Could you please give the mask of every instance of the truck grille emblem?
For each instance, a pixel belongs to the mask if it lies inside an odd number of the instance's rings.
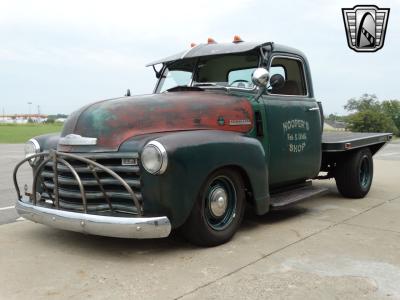
[[[129,166],[138,165],[138,163],[137,158],[122,158],[121,164],[124,166]]]
[[[374,52],[383,48],[390,8],[379,8],[374,5],[358,5],[351,8],[343,8],[342,11],[348,44],[350,48],[357,52]]]

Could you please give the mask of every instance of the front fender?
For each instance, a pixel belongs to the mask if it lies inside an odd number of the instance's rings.
[[[155,139],[164,145],[168,153],[168,164],[167,171],[161,175],[151,175],[144,171],[142,176],[145,207],[147,198],[150,202],[156,199],[159,201],[151,203],[147,202],[147,208],[156,213],[166,213],[170,218],[175,228],[183,224],[189,215],[202,185],[209,174],[222,167],[231,166],[241,170],[251,190],[252,199],[257,214],[265,214],[269,209],[268,175],[264,150],[259,140],[236,133],[220,131],[199,130],[195,131],[178,132],[160,136]]]
[[[35,141],[36,139],[39,144],[42,152],[43,151],[46,151],[52,149],[57,149],[57,145],[60,137],[60,133],[49,133],[51,134],[46,134],[34,137]]]

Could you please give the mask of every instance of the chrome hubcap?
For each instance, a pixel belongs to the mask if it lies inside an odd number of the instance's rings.
[[[215,187],[211,192],[209,195],[210,213],[215,217],[220,217],[225,214],[227,208],[228,200],[228,196],[226,190],[221,187]]]
[[[370,179],[370,169],[369,162],[367,157],[364,157],[361,162],[361,164],[359,174],[359,178],[361,186],[364,188],[368,187]]]
[[[236,209],[237,201],[237,194],[233,183],[228,177],[221,175],[212,180],[207,189],[207,195],[204,200],[205,200],[204,215],[206,221],[212,230],[221,231],[229,227],[235,218]]]

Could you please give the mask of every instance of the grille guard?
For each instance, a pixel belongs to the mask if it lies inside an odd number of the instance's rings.
[[[77,172],[71,164],[67,162],[64,158],[70,158],[87,164],[98,184],[111,211],[113,211],[112,203],[97,174],[95,169],[99,169],[109,174],[121,184],[131,196],[133,204],[136,208],[138,216],[143,216],[143,208],[132,189],[127,182],[116,173],[110,169],[96,162],[81,156],[69,153],[61,152],[54,150],[49,150],[51,151],[38,153],[25,158],[16,165],[13,172],[13,180],[19,202],[22,198],[18,183],[17,176],[19,168],[25,163],[34,158],[42,158],[43,160],[37,167],[33,175],[32,192],[31,198],[33,206],[37,206],[37,195],[36,188],[39,179],[41,185],[46,192],[48,190],[40,176],[41,171],[47,163],[51,161],[53,162],[54,182],[54,200],[52,199],[56,209],[60,209],[59,196],[58,173],[58,163],[64,165],[71,173],[77,182],[82,199],[83,211],[87,215],[87,202],[85,190],[83,183]],[[52,194],[48,192],[49,198]]]

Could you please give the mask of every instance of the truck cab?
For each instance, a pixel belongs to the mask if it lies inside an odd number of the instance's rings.
[[[239,47],[238,43],[230,45],[209,44],[197,46],[186,52],[184,57],[169,62],[168,59],[154,62],[164,64],[159,74],[159,79],[154,90],[155,93],[174,92],[183,87],[199,87],[203,89],[224,89],[233,95],[244,96],[251,102],[254,109],[253,116],[258,125],[249,135],[258,139],[262,145],[266,153],[265,157],[269,172],[269,186],[273,189],[314,177],[319,173],[321,160],[322,114],[313,93],[311,75],[308,63],[303,53],[295,49],[272,43],[267,43],[249,51],[250,45],[244,49]],[[252,81],[252,74],[258,68],[265,68],[269,73],[270,81],[265,90],[259,95],[259,91]],[[225,47],[225,55],[210,56],[206,55],[214,52],[222,53],[221,47]],[[235,47],[245,51],[236,52]]]
[[[296,49],[270,42],[263,43],[245,42],[236,37],[232,43],[216,43],[212,40],[192,47],[185,51],[148,64],[154,69],[157,81],[153,94],[119,97],[86,105],[69,116],[61,133],[34,137],[25,144],[26,157],[15,167],[13,175],[17,196],[16,208],[20,215],[33,221],[62,229],[100,235],[127,238],[158,238],[168,236],[173,229],[178,229],[190,241],[201,246],[215,246],[229,241],[238,229],[246,209],[252,209],[260,216],[271,210],[282,209],[303,200],[320,195],[328,190],[312,185],[312,180],[335,178],[338,189],[344,197],[361,198],[367,194],[372,184],[373,172],[372,156],[391,138],[391,133],[347,133],[343,135],[324,135],[322,105],[314,97],[310,67],[304,54]],[[28,162],[34,171],[31,189],[26,184],[22,194],[18,180],[18,169]]]

